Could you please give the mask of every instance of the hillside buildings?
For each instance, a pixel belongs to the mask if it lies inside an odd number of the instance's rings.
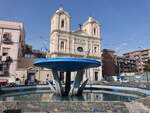
[[[136,60],[129,58],[121,57],[117,57],[118,74],[120,75],[121,74],[129,75],[127,74],[131,73],[129,74],[134,73],[138,70],[137,69]]]
[[[25,38],[25,34],[24,27],[22,23],[15,22],[1,21],[0,22],[0,79],[5,79],[10,80],[14,78],[16,71],[17,66],[17,62],[18,58],[23,56],[24,52]]]
[[[50,50],[49,57],[55,58],[56,57],[66,57],[81,58],[85,58],[94,59],[100,61],[101,61],[101,48],[100,25],[94,18],[90,17],[84,22],[82,26],[79,27],[81,28],[75,31],[71,31],[71,18],[68,12],[64,11],[63,8],[59,8],[52,17],[51,20],[51,24],[50,43]],[[89,78],[91,82],[92,81],[100,81],[102,78],[102,68],[100,67],[97,68],[87,69],[83,79]],[[64,76],[64,74],[62,71],[62,76]]]
[[[129,52],[122,55],[126,58],[130,58],[136,60],[136,62],[137,68],[139,72],[144,72],[144,66],[147,62],[149,58],[150,60],[150,49],[147,49],[143,50],[139,50],[131,52]]]

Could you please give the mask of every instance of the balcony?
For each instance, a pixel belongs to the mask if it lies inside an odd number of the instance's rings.
[[[0,71],[0,76],[9,76],[9,72]]]
[[[4,73],[3,71],[0,71],[0,76],[5,74]]]
[[[3,37],[2,42],[5,44],[12,44],[13,43],[11,39],[6,37]]]
[[[12,61],[11,57],[9,56],[0,56],[1,59],[0,60],[3,62],[8,62]]]

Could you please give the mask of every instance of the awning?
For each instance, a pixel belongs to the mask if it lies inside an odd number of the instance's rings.
[[[7,83],[9,81],[6,79],[0,79],[0,83]]]

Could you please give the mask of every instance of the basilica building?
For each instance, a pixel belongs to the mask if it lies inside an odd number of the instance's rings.
[[[71,30],[71,17],[68,12],[64,11],[64,9],[63,8],[59,8],[54,14],[51,19],[51,23],[50,42],[50,51],[48,57],[54,58],[58,57],[81,58],[85,58],[97,60],[101,62],[101,42],[100,25],[96,20],[91,17],[90,17],[82,24],[78,30],[74,31]],[[101,66],[97,68],[93,68],[85,70],[84,77],[83,75],[83,80],[85,80],[88,78],[91,83],[96,81],[100,81],[102,78],[102,66]],[[64,72],[60,72],[60,77],[63,81],[65,75]],[[72,80],[73,79],[76,74],[76,72],[73,72]]]

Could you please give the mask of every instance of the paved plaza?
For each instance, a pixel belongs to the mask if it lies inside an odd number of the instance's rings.
[[[80,112],[80,113],[84,112],[88,113],[90,112],[107,113],[149,113],[150,105],[150,97],[145,97],[147,98],[140,99],[130,102],[38,102],[34,101],[18,102],[0,102],[0,109],[2,113],[61,113],[68,112],[66,113]],[[17,112],[18,111],[20,112]]]

